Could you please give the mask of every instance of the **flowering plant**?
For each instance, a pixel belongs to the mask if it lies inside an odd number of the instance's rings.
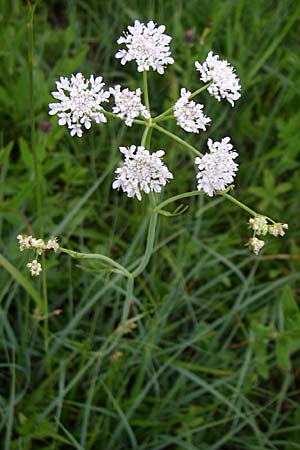
[[[198,103],[193,99],[206,90],[218,101],[225,99],[233,106],[240,97],[241,85],[233,67],[210,50],[204,62],[195,61],[195,68],[200,74],[200,80],[205,83],[192,93],[188,88],[182,87],[177,101],[165,111],[155,117],[151,112],[148,85],[148,72],[155,71],[162,76],[168,66],[174,63],[170,48],[172,38],[165,33],[165,25],[157,26],[152,20],[146,24],[136,21],[117,41],[122,47],[115,55],[123,65],[135,60],[138,72],[143,72],[143,87],[132,91],[119,85],[106,89],[102,76],[91,76],[87,80],[80,72],[70,78],[62,77],[56,83],[57,90],[52,94],[56,102],[50,104],[49,115],[58,115],[58,125],[69,127],[71,136],[83,137],[84,129],[89,131],[94,122],[105,124],[110,118],[121,120],[129,127],[136,125],[144,127],[141,142],[120,147],[120,151],[124,157],[124,162],[115,171],[116,176],[111,188],[120,190],[130,198],[135,197],[141,202],[146,195],[150,196],[149,223],[145,253],[139,260],[130,265],[130,270],[106,255],[82,253],[60,247],[56,237],[52,237],[47,243],[42,239],[36,239],[31,236],[18,236],[20,250],[30,249],[35,251],[35,259],[26,265],[33,276],[38,276],[43,269],[37,258],[48,250],[61,251],[75,258],[98,259],[111,270],[127,278],[126,299],[123,312],[123,321],[128,320],[129,308],[132,297],[135,278],[143,272],[150,260],[154,244],[158,215],[172,216],[184,211],[177,208],[173,214],[165,210],[166,206],[181,199],[204,194],[210,197],[221,195],[250,214],[249,226],[254,233],[246,245],[257,255],[264,245],[264,241],[258,238],[268,233],[274,236],[283,236],[289,225],[274,220],[251,209],[230,194],[238,169],[237,159],[239,154],[234,148],[230,137],[226,136],[219,141],[213,141],[210,137],[207,142],[208,152],[203,153],[183,139],[167,130],[161,123],[175,118],[177,125],[186,132],[198,134],[209,126],[213,119],[204,114],[204,103]],[[151,137],[152,129],[169,137],[195,156],[195,165],[197,173],[195,179],[196,190],[179,194],[160,203],[157,195],[170,182],[176,179],[176,173],[172,173],[162,159],[168,152],[160,149],[151,152]],[[106,106],[113,99],[113,105],[111,112]]]

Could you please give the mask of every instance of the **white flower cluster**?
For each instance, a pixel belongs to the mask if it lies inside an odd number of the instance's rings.
[[[59,249],[59,245],[58,242],[57,237],[53,236],[46,242],[42,239],[37,239],[30,235],[20,235],[16,236],[19,243],[19,247],[20,251],[29,250],[33,250],[35,253],[37,258],[48,250],[52,250],[56,253]],[[27,267],[31,273],[32,276],[38,276],[42,271],[42,267],[40,263],[39,264],[36,258],[32,262],[27,264]]]
[[[39,276],[42,271],[42,267],[40,263],[35,259],[34,260],[26,265],[26,266],[29,270],[31,274],[31,275],[36,277]]]
[[[249,219],[249,224],[250,228],[252,228],[256,235],[266,235],[268,232],[268,222],[266,217],[261,215],[259,215]]]
[[[156,24],[152,21],[149,21],[147,25],[136,20],[133,26],[128,26],[128,33],[124,33],[117,41],[118,44],[125,44],[126,48],[118,51],[115,56],[121,60],[121,64],[124,65],[130,61],[135,60],[137,64],[137,68],[139,72],[147,71],[151,68],[161,74],[163,74],[167,64],[174,64],[174,59],[170,56],[171,54],[169,44],[172,38],[164,33],[165,29],[165,25],[161,25],[156,28]]]
[[[252,251],[257,255],[258,255],[260,251],[263,247],[265,243],[263,240],[257,238],[256,235],[264,236],[268,233],[276,237],[285,235],[285,232],[288,228],[288,224],[284,223],[276,223],[268,224],[268,218],[262,215],[258,215],[249,219],[249,224],[250,228],[254,231],[254,237],[250,238],[247,244]]]
[[[67,125],[70,130],[71,136],[77,135],[78,137],[82,137],[82,125],[88,130],[91,126],[91,122],[95,121],[96,123],[107,122],[107,120],[103,113],[103,108],[101,104],[108,101],[110,93],[103,90],[104,84],[101,76],[94,78],[93,74],[87,81],[80,72],[75,75],[71,75],[70,81],[67,77],[62,77],[56,83],[57,91],[52,92],[52,96],[61,102],[51,103],[49,105],[50,109],[49,114],[52,115],[58,114],[59,119],[58,122],[59,125]]]
[[[123,166],[118,168],[115,172],[118,175],[112,185],[113,189],[117,189],[121,188],[123,192],[126,192],[128,197],[137,197],[138,201],[142,199],[141,192],[150,193],[150,191],[155,192],[161,192],[161,186],[165,186],[168,181],[174,177],[165,164],[161,160],[164,154],[164,150],[159,150],[153,153],[152,154],[142,146],[137,146],[133,145],[128,148],[124,147],[119,147],[124,156],[124,162]]]
[[[146,108],[142,103],[141,98],[141,89],[136,89],[135,91],[131,91],[127,88],[121,90],[121,85],[117,85],[113,88],[110,88],[110,93],[114,96],[115,100],[115,105],[113,108],[113,113],[117,115],[122,119],[126,118],[125,123],[128,126],[132,126],[133,120],[140,115],[147,119],[151,117],[149,112]]]
[[[200,64],[197,60],[195,64],[196,69],[201,73],[200,79],[206,83],[212,81],[208,89],[209,93],[219,101],[223,98],[227,99],[229,103],[233,106],[235,101],[241,97],[240,91],[241,87],[240,82],[234,71],[235,69],[225,60],[220,60],[218,55],[214,55],[212,51],[210,51],[204,63]]]
[[[209,196],[213,196],[216,191],[221,191],[225,189],[227,185],[233,182],[238,166],[238,164],[234,162],[234,159],[238,157],[238,153],[234,150],[232,145],[229,137],[224,137],[221,142],[214,142],[210,139],[208,139],[207,143],[210,153],[206,153],[204,156],[195,158],[195,163],[198,167],[199,171],[197,175],[198,183],[197,188],[204,191]]]
[[[211,122],[210,118],[204,115],[203,111],[204,105],[198,104],[194,101],[190,101],[189,98],[191,96],[191,92],[182,87],[180,97],[177,101],[174,106],[174,115],[177,120],[177,124],[186,131],[194,133],[199,133],[199,129],[206,131],[206,126]]]
[[[252,250],[255,255],[258,255],[261,249],[264,247],[265,243],[263,240],[256,238],[258,237],[253,237],[251,238],[250,238],[247,244],[251,250]]]

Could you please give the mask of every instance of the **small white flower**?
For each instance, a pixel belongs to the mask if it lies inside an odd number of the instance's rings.
[[[54,236],[52,236],[48,241],[46,245],[46,249],[48,250],[52,250],[56,253],[58,250],[59,249],[58,238]]]
[[[249,225],[257,235],[266,235],[268,232],[268,227],[267,218],[264,216],[259,215],[259,216],[254,217],[249,219]]]
[[[141,98],[141,89],[136,89],[135,91],[131,91],[127,88],[121,90],[121,85],[117,85],[113,88],[110,88],[110,93],[114,96],[115,100],[115,105],[113,108],[113,113],[118,115],[122,119],[126,118],[125,123],[128,126],[132,126],[133,120],[140,115],[141,115],[147,119],[151,117],[149,112],[146,108],[142,103]]]
[[[32,236],[30,243],[31,244],[30,248],[34,250],[35,250],[38,255],[42,255],[44,252],[46,248],[46,245],[44,240],[42,239],[37,239],[33,237]]]
[[[50,109],[49,114],[53,115],[57,114],[59,119],[58,122],[59,125],[67,125],[70,130],[71,136],[75,136],[82,137],[82,126],[89,130],[92,121],[106,123],[107,120],[103,113],[103,108],[101,104],[108,101],[110,93],[103,90],[104,84],[101,76],[94,78],[93,74],[87,81],[80,72],[75,75],[71,75],[70,81],[67,77],[62,77],[56,83],[57,91],[52,92],[52,96],[60,102],[49,104]]]
[[[177,120],[177,124],[187,132],[199,133],[199,129],[206,130],[206,126],[211,122],[210,118],[204,115],[203,111],[204,105],[195,103],[195,101],[189,101],[189,99],[191,92],[182,87],[181,92],[181,97],[177,101],[174,106],[174,115]]]
[[[152,154],[142,146],[137,146],[133,145],[128,148],[124,147],[119,147],[124,156],[124,162],[123,166],[118,168],[115,172],[117,176],[112,186],[114,190],[120,188],[127,193],[128,197],[137,197],[139,201],[142,199],[141,192],[150,193],[150,191],[155,192],[161,192],[161,186],[167,185],[166,184],[169,180],[173,178],[173,175],[163,163],[161,159],[165,151],[159,150],[153,153]]]
[[[147,71],[151,68],[161,74],[163,74],[167,64],[174,64],[174,59],[170,56],[171,54],[169,44],[172,38],[164,33],[165,29],[165,25],[161,25],[156,28],[156,24],[152,21],[149,21],[147,25],[136,20],[133,26],[128,26],[128,33],[124,32],[124,36],[120,37],[117,42],[119,44],[125,44],[126,49],[122,49],[117,52],[115,56],[121,60],[121,64],[124,65],[130,61],[135,60],[137,64],[139,72]]]
[[[276,237],[285,235],[285,230],[289,229],[288,228],[288,224],[284,223],[275,223],[277,224],[269,225],[268,228],[268,233]]]
[[[210,139],[208,139],[207,143],[210,153],[206,153],[203,157],[199,157],[195,158],[195,163],[198,167],[199,171],[197,175],[198,182],[197,189],[202,190],[210,196],[214,195],[215,191],[223,191],[227,185],[233,182],[238,168],[238,164],[234,162],[234,159],[238,157],[238,153],[234,150],[232,145],[229,137],[224,137],[221,142],[214,142]]]
[[[218,55],[214,55],[212,51],[210,51],[204,63],[200,64],[197,60],[195,63],[196,70],[201,73],[200,79],[206,83],[210,81],[212,82],[208,89],[209,93],[219,101],[223,98],[227,99],[229,103],[233,106],[235,101],[241,97],[240,91],[241,87],[239,78],[235,75],[235,69],[225,60],[220,60]]]
[[[246,245],[252,250],[255,255],[258,255],[260,251],[263,247],[265,244],[265,242],[264,241],[259,239],[255,237],[252,238],[251,237]]]
[[[21,234],[17,236],[17,240],[19,241],[19,249],[20,251],[24,251],[26,249],[30,249],[31,247],[31,241],[32,237],[31,235],[27,236],[28,235],[21,235]]]
[[[31,274],[31,275],[36,277],[39,276],[42,271],[42,267],[40,263],[36,260],[31,261],[33,262],[27,264],[27,268],[28,268]]]

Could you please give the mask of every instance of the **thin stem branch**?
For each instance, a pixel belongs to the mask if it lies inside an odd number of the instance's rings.
[[[241,202],[229,194],[225,192],[218,192],[218,195],[220,195],[227,199],[247,212],[251,215],[255,216],[254,217],[259,215],[259,214]]]
[[[203,156],[201,152],[200,152],[194,147],[190,144],[186,142],[182,139],[176,135],[162,127],[156,124],[152,126],[155,129],[166,135],[175,141],[179,143],[190,150],[195,154],[200,157],[202,157]]]
[[[86,259],[99,260],[106,264],[111,266],[115,268],[122,274],[127,277],[131,277],[131,273],[124,267],[123,266],[112,259],[104,255],[100,254],[86,253],[82,253],[64,248],[60,246],[60,251],[69,255],[70,256],[75,259]]]
[[[174,111],[173,110],[174,107],[172,106],[162,113],[154,118],[153,117],[153,122],[156,123],[161,121],[162,119],[165,120],[165,116],[166,116]],[[190,95],[189,100],[193,98],[199,94],[204,91],[209,87],[212,82],[210,80],[210,82],[206,84],[194,92]]]
[[[103,114],[107,116],[115,119],[120,120],[124,122],[126,120],[109,111],[103,109],[101,112],[103,112]],[[147,121],[135,119],[134,118],[133,123],[140,125],[147,126]]]
[[[189,100],[193,99],[196,96],[207,89],[212,83],[212,81],[209,82],[194,92],[190,95]]]
[[[205,192],[201,191],[196,190],[198,191],[193,191],[184,193],[171,197],[168,199],[162,202],[155,207],[155,211],[158,212],[171,203],[175,202],[182,199],[195,196],[205,194],[203,193]]]
[[[44,237],[44,230],[42,214],[42,197],[41,174],[41,168],[35,140],[35,115],[34,94],[33,61],[34,55],[33,24],[34,14],[36,5],[32,3],[28,0],[28,21],[27,25],[28,33],[28,60],[29,82],[29,107],[30,129],[30,144],[33,155],[34,162],[35,190],[35,194],[37,211],[39,235],[40,239]],[[48,305],[47,282],[45,259],[44,255],[42,256],[43,270],[42,281],[43,303],[43,315],[46,317],[44,321],[44,328],[45,350],[47,354],[48,348]]]
[[[145,101],[145,105],[147,109],[149,112],[150,114],[150,108],[149,95],[148,86],[147,71],[143,71],[143,92]]]

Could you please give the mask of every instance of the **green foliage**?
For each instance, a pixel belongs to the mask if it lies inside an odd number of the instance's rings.
[[[34,21],[34,82],[35,142],[42,171],[41,187],[43,223],[46,237],[59,234],[61,245],[78,251],[103,252],[127,266],[144,253],[148,201],[140,203],[110,189],[119,158],[118,146],[141,142],[142,128],[129,129],[119,123],[94,127],[81,138],[73,138],[48,115],[48,107],[57,77],[80,71],[85,75],[102,74],[108,85],[118,83],[135,88],[142,85],[133,63],[123,67],[114,57],[117,48],[116,39],[135,18],[166,23],[176,63],[162,76],[150,75],[150,98],[152,111],[160,114],[177,96],[182,85],[191,90],[199,88],[199,78],[193,67],[195,59],[202,60],[211,48],[236,66],[244,90],[234,109],[204,93],[201,98],[213,123],[207,132],[194,137],[180,131],[180,136],[203,151],[208,135],[216,139],[229,134],[240,154],[235,195],[260,211],[290,225],[286,238],[270,239],[261,257],[256,258],[243,246],[249,237],[248,216],[223,198],[192,197],[173,211],[170,205],[159,218],[159,234],[149,267],[138,279],[125,334],[119,327],[124,301],[125,286],[122,277],[94,263],[79,264],[63,254],[46,259],[49,310],[48,323],[49,332],[48,351],[45,355],[45,318],[42,313],[41,286],[26,273],[27,254],[18,252],[16,237],[19,233],[39,233],[34,188],[34,163],[30,139],[27,10],[25,2],[0,0],[0,181],[0,448],[4,450],[123,450],[194,449],[207,450],[288,450],[300,448],[298,367],[300,362],[299,263],[300,118],[299,111],[299,6],[297,1],[246,0],[136,1],[64,0],[38,1]],[[165,161],[176,177],[162,193],[161,200],[195,189],[193,159],[180,145],[153,130],[152,149],[166,148]],[[187,41],[186,31],[192,30],[193,42]]]

